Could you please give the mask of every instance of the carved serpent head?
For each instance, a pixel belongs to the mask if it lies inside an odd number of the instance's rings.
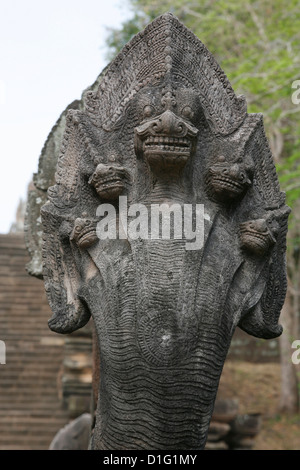
[[[72,231],[70,236],[70,240],[75,242],[79,248],[83,249],[87,248],[91,246],[98,241],[96,230],[96,225],[97,221],[92,219],[88,218],[86,213],[83,213],[81,219],[80,217],[75,220],[74,227]]]
[[[141,123],[135,129],[135,134],[134,145],[136,154],[139,158],[144,157],[147,161],[152,171],[155,172],[165,170],[181,170],[195,150],[196,146],[196,142],[199,131],[192,121],[195,114],[193,107],[195,107],[195,103],[186,102],[184,106],[180,106],[180,96],[177,100],[177,93],[170,86],[166,86],[162,91],[159,105],[152,103],[145,104],[143,111],[143,118]]]
[[[251,186],[253,177],[254,165],[253,160],[248,157],[244,159],[240,157],[231,160],[227,159],[224,155],[220,155],[212,166],[207,170],[205,181],[207,190],[212,199],[222,202],[230,202],[242,196],[248,188]]]
[[[97,165],[96,169],[89,179],[89,184],[95,187],[96,190],[101,199],[110,200],[116,200],[123,191],[129,178],[128,172],[124,167],[113,165],[101,163]]]
[[[262,255],[266,254],[271,247],[276,243],[276,238],[278,234],[279,230],[279,225],[275,218],[271,217],[260,218],[247,221],[240,224],[240,237],[242,248],[257,255]]]

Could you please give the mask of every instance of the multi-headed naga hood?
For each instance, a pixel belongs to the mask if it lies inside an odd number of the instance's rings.
[[[280,190],[272,155],[265,135],[261,114],[247,114],[245,99],[236,96],[223,72],[202,42],[170,13],[158,18],[128,43],[103,74],[97,91],[86,94],[84,111],[69,111],[54,186],[48,190],[49,201],[42,209],[44,233],[44,276],[46,289],[53,315],[49,322],[50,329],[62,333],[69,333],[83,326],[92,315],[98,338],[101,364],[100,393],[92,449],[201,449],[204,445],[222,368],[236,325],[255,336],[269,338],[278,336],[282,330],[278,320],[286,292],[285,246],[288,212],[284,195]],[[148,220],[153,208],[167,214],[170,226],[169,238],[161,233],[154,237]],[[110,214],[106,236],[101,228],[105,213]],[[125,227],[142,226],[144,230],[127,231]],[[188,223],[196,222],[196,231],[186,229]],[[193,244],[190,235],[199,236],[198,243]],[[170,211],[176,207],[177,215],[171,218]],[[138,220],[129,220],[135,212]],[[192,213],[189,221],[185,214]]]

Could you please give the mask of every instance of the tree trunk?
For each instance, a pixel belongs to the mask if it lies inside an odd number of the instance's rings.
[[[286,300],[283,306],[280,319],[283,327],[283,332],[280,338],[281,374],[281,394],[279,408],[281,412],[290,413],[296,413],[299,408],[298,386],[297,379],[296,370],[291,358],[293,352],[291,345],[294,339],[298,339],[293,337],[293,306],[290,292],[288,289],[287,293]]]

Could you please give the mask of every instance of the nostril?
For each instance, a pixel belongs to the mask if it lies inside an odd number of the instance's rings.
[[[155,123],[153,123],[152,128],[152,129],[155,133],[159,131],[159,127],[160,127],[157,122]]]
[[[224,168],[222,171],[223,174],[228,175],[228,168]]]

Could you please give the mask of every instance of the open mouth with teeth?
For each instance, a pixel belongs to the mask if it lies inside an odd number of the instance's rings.
[[[248,249],[258,254],[264,254],[276,241],[268,229],[261,231],[251,229],[245,225],[241,224],[240,231],[240,236],[241,242],[243,247]]]
[[[183,137],[150,136],[149,136],[145,140],[144,144],[145,154],[156,153],[168,153],[170,152],[180,155],[178,156],[189,155],[191,150],[191,142],[189,138]]]
[[[77,239],[77,243],[81,248],[85,248],[90,246],[95,243],[98,239],[95,229],[90,228],[90,229],[81,234],[80,235]]]
[[[218,176],[213,176],[211,179],[211,183],[213,186],[215,191],[217,192],[221,192],[225,190],[235,194],[239,194],[244,191],[245,187],[246,186],[242,183],[238,181],[231,178],[222,177]]]
[[[191,154],[192,148],[192,143],[190,139],[186,137],[156,136],[148,136],[143,143],[143,151],[146,158],[152,167],[158,167],[162,169],[169,169],[173,167],[179,169],[185,166]]]
[[[99,196],[105,199],[106,198],[117,198],[122,192],[124,188],[124,186],[123,177],[115,175],[112,177],[107,177],[99,178],[99,179],[94,185],[97,192]]]
[[[165,174],[165,170],[169,174],[179,174],[189,159],[195,152],[197,139],[199,131],[190,121],[179,116],[168,108],[162,114],[158,115],[153,118],[144,120],[140,125],[135,128],[134,142],[134,146],[137,157],[146,159],[152,171],[158,175]]]
[[[242,234],[241,235],[241,240],[243,247],[248,249],[259,254],[262,254],[266,252],[269,248],[271,244],[268,236],[252,232],[246,232]]]
[[[73,233],[71,236],[71,240],[74,240],[79,247],[82,248],[86,248],[92,245],[99,240],[97,236],[96,231],[94,224],[78,224],[80,225],[75,225]]]
[[[128,175],[126,171],[123,167],[115,167],[117,166],[99,164],[96,170],[92,176],[89,182],[93,185],[97,192],[100,197],[104,199],[109,199],[113,200],[118,198],[118,197],[123,191],[126,185],[128,179]]]

